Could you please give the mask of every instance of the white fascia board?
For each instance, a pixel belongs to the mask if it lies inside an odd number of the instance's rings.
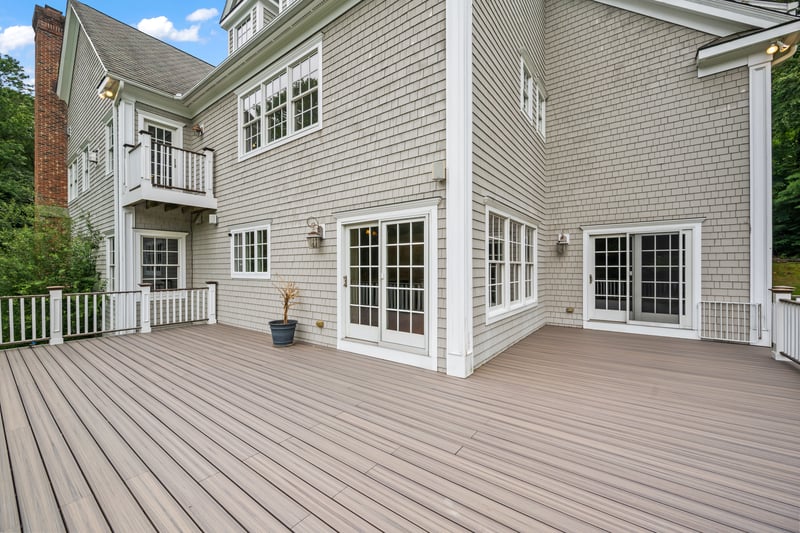
[[[234,22],[238,20],[241,14],[246,13],[251,10],[251,9],[257,0],[245,0],[238,5],[226,16],[224,20],[220,20],[220,25],[226,32],[232,28]]]
[[[716,36],[725,36],[750,29],[770,27],[797,19],[789,15],[727,1],[715,0],[595,0],[601,3],[693,29]]]
[[[126,99],[133,100],[152,106],[160,110],[167,111],[187,119],[192,118],[188,108],[176,96],[166,92],[157,90],[141,84],[135,81],[117,76],[111,71],[108,76],[120,81],[120,86],[119,93],[117,98],[125,97]]]
[[[361,0],[319,0],[315,2],[299,2],[296,8],[286,11],[258,32],[239,49],[229,56],[217,67],[185,93],[182,100],[189,108],[194,116],[260,72],[260,70],[273,63],[280,57],[313,38],[318,34],[330,23],[357,5]]]
[[[779,40],[790,46],[796,44],[800,41],[800,20],[795,22],[774,27],[733,40],[704,48],[698,51],[697,57],[698,77],[702,77],[749,64],[749,60],[751,56],[764,53],[769,44]]]

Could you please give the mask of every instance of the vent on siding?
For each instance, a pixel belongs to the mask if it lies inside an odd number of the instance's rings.
[[[234,50],[234,30],[232,29],[228,31],[228,36],[229,54],[233,52]]]
[[[258,23],[258,9],[256,5],[252,10],[251,19],[252,29],[252,33],[256,33],[260,28],[259,24]]]

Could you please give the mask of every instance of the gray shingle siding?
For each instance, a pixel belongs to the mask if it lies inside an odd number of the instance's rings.
[[[486,230],[485,225],[486,197],[493,199],[507,211],[518,213],[523,220],[535,223],[542,234],[546,220],[546,173],[545,142],[520,109],[520,51],[524,50],[533,62],[534,73],[547,84],[544,50],[545,1],[541,0],[520,3],[509,0],[474,0],[474,76],[473,219],[474,233],[473,266],[474,295],[473,302],[475,367],[544,324],[545,316],[543,297],[546,293],[540,278],[538,306],[486,326]]]
[[[98,99],[96,88],[102,79],[104,72],[85,34],[81,32],[78,38],[76,59],[73,75],[72,92],[67,114],[67,122],[70,133],[67,143],[67,165],[71,163],[88,144],[89,152],[98,151],[98,163],[89,163],[89,190],[83,192],[68,204],[75,231],[82,231],[86,229],[87,220],[94,229],[104,234],[114,231],[114,177],[106,175],[106,138],[105,125],[111,117],[111,105],[109,101]],[[98,254],[98,269],[101,275],[105,275],[105,248],[103,244]]]
[[[195,283],[210,279],[219,280],[219,321],[266,331],[267,321],[281,315],[275,287],[276,275],[297,280],[302,290],[300,303],[291,314],[300,321],[298,332],[301,339],[328,346],[336,345],[337,276],[336,247],[342,243],[336,232],[336,213],[374,206],[396,207],[398,203],[444,196],[444,185],[431,181],[431,164],[444,160],[445,138],[444,5],[441,1],[410,1],[396,2],[364,2],[325,28],[323,43],[323,129],[240,162],[237,141],[237,98],[229,93],[195,120],[210,125],[202,142],[215,150],[219,226],[204,224],[194,228]],[[230,279],[229,228],[264,221],[272,221],[272,281]],[[311,215],[326,225],[326,238],[319,250],[306,248],[306,219]],[[444,319],[440,317],[440,367],[444,367]],[[440,236],[444,231],[444,206],[438,212]],[[444,286],[444,266],[440,261],[440,292]],[[444,258],[444,239],[439,242],[439,257]],[[317,319],[326,322],[322,330],[314,325]]]
[[[547,3],[547,53],[549,101],[548,148],[548,194],[550,233],[544,236],[546,244],[555,242],[555,233],[563,228],[572,234],[572,243],[564,256],[556,255],[555,246],[543,245],[541,282],[548,287],[549,323],[580,326],[582,318],[582,225],[625,223],[705,218],[702,229],[702,298],[747,301],[749,294],[749,133],[748,72],[746,67],[699,79],[695,63],[696,50],[714,37],[587,0]],[[590,46],[573,47],[576,36]],[[576,307],[573,316],[564,312],[566,306]]]

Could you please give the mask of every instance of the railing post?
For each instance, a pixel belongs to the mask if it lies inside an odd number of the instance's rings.
[[[780,352],[785,352],[786,348],[784,345],[785,337],[785,314],[784,309],[785,305],[780,302],[790,299],[794,288],[786,286],[778,286],[770,289],[773,295],[773,309],[772,340],[772,355],[775,360],[780,361],[789,361],[786,357],[782,356]]]
[[[63,344],[63,322],[62,318],[63,306],[63,286],[53,286],[48,288],[50,300],[50,338],[49,343],[53,345]]]
[[[209,148],[203,148],[203,152],[205,157],[204,174],[204,181],[205,193],[207,198],[213,198],[214,182],[214,150]]]
[[[139,284],[141,293],[140,312],[140,333],[151,333],[150,310],[150,295],[151,289],[150,284]]]
[[[217,324],[216,305],[216,295],[218,282],[214,281],[207,281],[206,283],[208,287],[208,324]]]

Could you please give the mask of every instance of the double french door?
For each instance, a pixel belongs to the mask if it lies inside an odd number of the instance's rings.
[[[589,318],[598,320],[686,325],[690,324],[691,307],[689,303],[691,291],[691,230],[673,232],[603,235],[592,236],[590,240],[591,252],[589,274]]]
[[[350,338],[422,349],[426,346],[427,329],[428,267],[427,220],[423,218],[397,221],[378,221],[345,227],[346,253],[345,284],[346,336]]]
[[[147,130],[151,138],[151,150],[150,154],[151,174],[154,185],[165,187],[173,187],[173,168],[174,166],[172,144],[173,146],[173,130],[150,124],[147,128]]]

